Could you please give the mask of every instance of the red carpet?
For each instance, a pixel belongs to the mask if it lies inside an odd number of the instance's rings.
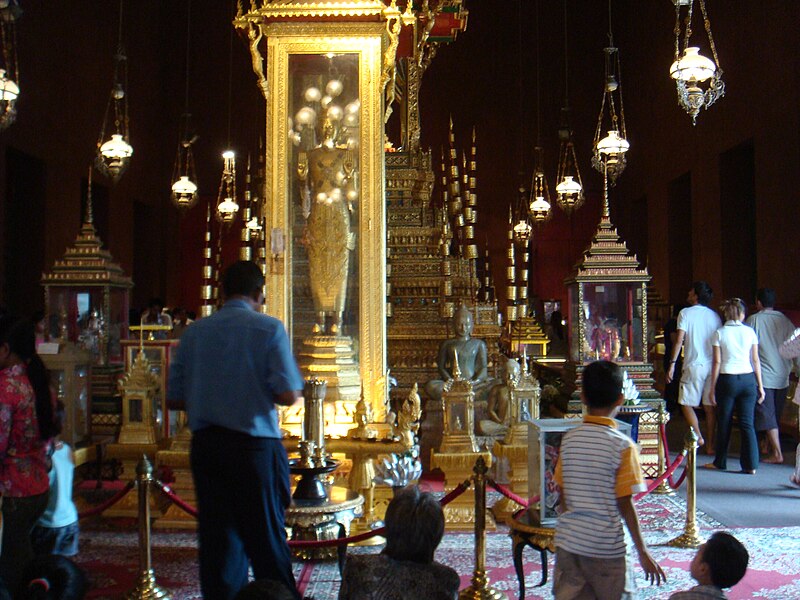
[[[732,532],[750,549],[751,561],[746,578],[729,593],[730,599],[764,598],[787,600],[800,598],[800,527],[764,529],[737,529]],[[118,598],[134,586],[138,571],[137,534],[131,529],[115,529],[105,521],[91,520],[83,524],[80,556],[76,560],[89,574],[93,586],[88,598]],[[668,582],[660,588],[650,588],[640,579],[640,598],[666,599],[672,592],[692,587],[687,567],[695,551],[675,549],[661,545],[681,532],[685,518],[683,502],[679,498],[650,496],[638,504],[645,535],[655,555],[667,574]],[[195,533],[182,532],[155,532],[153,536],[153,564],[159,584],[170,590],[174,600],[200,598],[197,576]],[[510,539],[503,529],[487,538],[487,566],[492,585],[516,599],[518,586],[512,560]],[[336,599],[340,580],[335,563],[295,563],[295,576],[306,594],[318,600]],[[463,587],[469,585],[474,563],[474,541],[471,534],[446,534],[437,554],[437,560],[454,568],[461,575]],[[535,588],[540,579],[539,553],[525,549],[526,598],[551,598],[552,556],[549,565],[550,579],[544,588]],[[718,529],[718,523],[701,514],[698,519],[704,533]],[[355,552],[378,552],[378,548],[351,548]]]

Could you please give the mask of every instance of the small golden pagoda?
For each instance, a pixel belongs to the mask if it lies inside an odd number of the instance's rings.
[[[646,267],[640,265],[635,255],[631,254],[610,220],[608,197],[606,192],[600,224],[573,276],[564,281],[568,289],[568,324],[569,352],[564,379],[572,393],[570,401],[570,412],[581,413],[580,390],[581,376],[584,366],[596,360],[609,360],[617,363],[626,371],[639,393],[639,406],[623,407],[621,413],[628,411],[640,414],[638,422],[638,441],[641,447],[642,465],[647,476],[658,476],[659,437],[658,432],[659,406],[664,403],[654,386],[653,366],[648,357],[648,285],[650,278]]]
[[[91,374],[92,410],[92,435],[115,434],[120,422],[117,382],[123,371],[124,358],[121,341],[128,338],[129,296],[133,283],[109,252],[105,250],[94,226],[91,192],[92,177],[90,168],[84,220],[73,246],[67,249],[62,259],[55,262],[50,272],[43,273],[41,281],[44,291],[48,340],[73,343],[91,353],[93,365]]]

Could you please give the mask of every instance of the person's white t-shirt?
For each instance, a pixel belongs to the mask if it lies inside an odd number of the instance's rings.
[[[722,324],[720,317],[711,308],[698,304],[680,311],[677,323],[677,329],[685,331],[683,358],[684,367],[702,364],[711,365],[713,358],[713,352],[711,343],[712,335]]]
[[[712,345],[720,348],[721,359],[720,366],[720,373],[733,375],[744,374],[753,372],[751,360],[751,350],[753,346],[758,344],[758,338],[754,330],[740,321],[727,321],[724,326],[718,329],[714,334],[712,340]]]

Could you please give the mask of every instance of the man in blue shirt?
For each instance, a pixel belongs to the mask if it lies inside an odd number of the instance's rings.
[[[248,581],[248,566],[252,566],[256,579],[280,580],[297,594],[284,527],[284,512],[290,501],[288,461],[283,447],[275,405],[292,405],[300,398],[303,382],[291,351],[287,334],[280,321],[257,312],[263,300],[264,277],[256,263],[240,260],[227,269],[222,283],[227,303],[217,313],[194,323],[185,330],[170,370],[168,392],[170,408],[187,410],[189,426],[193,433],[190,459],[198,503],[198,527],[201,587],[204,598],[231,600]]]

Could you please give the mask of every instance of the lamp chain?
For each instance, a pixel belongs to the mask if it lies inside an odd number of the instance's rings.
[[[700,0],[700,6],[704,22],[704,26],[707,33],[714,62],[716,65],[718,72],[721,72],[721,68],[716,49],[711,29],[710,21],[707,15],[705,3],[705,0]]]
[[[186,74],[185,83],[185,113],[189,113],[190,70],[190,51],[191,29],[191,0],[187,0],[187,20],[186,43],[186,55],[185,70]],[[188,121],[187,123],[187,138],[188,136]]]
[[[692,32],[691,26],[693,14],[693,8],[694,0],[691,0],[688,8],[686,20],[686,25],[684,43],[684,52],[689,46],[689,42]]]
[[[567,0],[564,0],[563,4],[564,14],[564,51],[565,57],[564,61],[565,67],[565,108],[569,108],[569,85],[568,62],[568,38],[567,15]]]

